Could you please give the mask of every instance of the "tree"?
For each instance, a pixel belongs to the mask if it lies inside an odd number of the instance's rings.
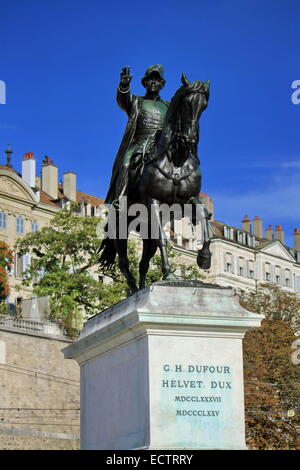
[[[97,235],[97,226],[100,218],[79,216],[67,209],[63,209],[57,213],[51,222],[51,226],[44,227],[39,231],[28,234],[18,240],[15,249],[20,254],[32,254],[31,263],[24,275],[23,285],[32,285],[34,294],[40,296],[47,295],[50,299],[50,307],[53,317],[60,320],[65,324],[80,327],[83,319],[87,316],[93,315],[125,298],[127,294],[127,285],[124,277],[116,265],[112,269],[104,270],[99,268],[98,263],[101,240]],[[128,254],[133,275],[137,276],[139,260],[137,243],[129,239]],[[153,282],[161,278],[160,258],[155,256],[148,274],[148,281]],[[191,268],[188,277],[196,278],[201,277],[200,273],[196,268]],[[170,253],[171,261],[175,257],[170,247]],[[172,267],[175,271],[174,261]]]
[[[298,435],[297,431],[300,421],[300,367],[292,362],[291,358],[293,342],[299,334],[300,300],[295,294],[284,291],[278,286],[271,284],[262,284],[256,291],[241,294],[240,301],[244,308],[257,313],[264,314],[265,318],[262,322],[261,328],[247,332],[244,342],[244,368],[245,390],[246,424],[246,436],[249,447],[257,449],[290,449],[296,447]],[[296,416],[289,416],[288,411],[293,411]]]
[[[7,296],[9,296],[10,291],[8,279],[8,275],[7,273],[9,269],[11,269],[13,261],[13,254],[7,243],[3,241],[0,241],[0,301],[5,300]]]

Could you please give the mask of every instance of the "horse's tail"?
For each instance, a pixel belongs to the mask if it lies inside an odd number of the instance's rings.
[[[113,265],[115,261],[116,254],[116,250],[114,240],[107,238],[105,238],[102,242],[100,248],[101,255],[99,259],[99,263],[101,267],[106,268],[111,268]]]

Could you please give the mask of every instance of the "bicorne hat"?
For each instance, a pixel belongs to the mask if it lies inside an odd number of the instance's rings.
[[[146,71],[144,76],[141,81],[144,87],[145,87],[145,81],[149,76],[151,74],[154,72],[158,73],[164,84],[165,84],[164,76],[164,72],[163,67],[161,64],[156,64],[158,65],[152,65],[148,67]]]

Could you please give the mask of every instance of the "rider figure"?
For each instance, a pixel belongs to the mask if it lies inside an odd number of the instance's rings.
[[[159,93],[165,83],[162,64],[154,65],[148,67],[141,81],[146,90],[145,96],[141,97],[130,94],[130,84],[132,77],[129,66],[122,69],[120,83],[117,90],[117,102],[121,109],[126,112],[129,118],[125,132],[117,155],[115,161],[109,190],[105,202],[109,204],[113,204],[115,208],[120,209],[120,198],[127,195],[129,183],[129,167],[132,161],[136,159],[139,160],[153,144],[158,137],[163,126],[169,103],[161,99]]]

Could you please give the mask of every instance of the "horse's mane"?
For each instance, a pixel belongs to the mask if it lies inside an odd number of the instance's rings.
[[[165,122],[164,127],[167,127],[175,117],[177,113],[178,107],[183,97],[189,94],[197,92],[204,93],[208,100],[209,96],[209,82],[204,82],[197,80],[187,86],[183,85],[177,90],[172,98],[165,118]]]
[[[185,84],[180,87],[176,92],[172,98],[165,118],[164,125],[162,130],[161,137],[158,143],[158,153],[161,154],[165,150],[168,145],[170,141],[171,135],[174,130],[177,118],[177,114],[182,98],[189,94],[194,93],[202,93],[206,95],[207,101],[209,98],[209,89],[210,85],[209,81],[204,82],[197,80],[192,83]]]

